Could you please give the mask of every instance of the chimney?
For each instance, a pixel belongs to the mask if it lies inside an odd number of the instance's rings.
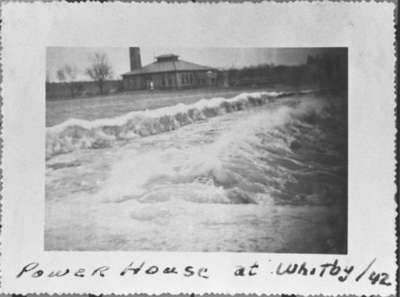
[[[138,47],[131,47],[129,48],[130,62],[130,70],[132,71],[136,69],[138,69],[142,67],[141,62],[140,48]]]

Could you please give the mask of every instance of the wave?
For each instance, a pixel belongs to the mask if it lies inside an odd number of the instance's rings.
[[[172,106],[152,110],[134,111],[118,117],[91,121],[76,119],[70,119],[60,124],[46,129],[46,160],[58,154],[71,152],[80,149],[94,149],[108,147],[119,140],[129,139],[157,134],[174,130],[186,125],[223,114],[243,110],[251,107],[263,105],[276,98],[297,95],[301,95],[310,93],[314,91],[308,91],[288,92],[263,92],[243,93],[234,97],[229,99],[220,97],[209,99],[203,99],[193,104],[186,105],[182,103]]]
[[[304,100],[293,106],[285,104],[260,112],[252,113],[247,116],[227,125],[211,143],[197,143],[183,147],[153,148],[142,152],[132,151],[127,151],[119,161],[113,165],[108,178],[103,184],[98,196],[105,202],[122,202],[135,200],[141,203],[174,203],[178,201],[201,203],[228,204],[260,204],[270,203],[271,197],[282,192],[288,182],[295,183],[295,175],[303,174],[304,170],[309,170],[313,169],[303,160],[295,158],[297,148],[290,148],[293,136],[288,129],[298,125],[304,126],[308,133],[315,129],[303,120],[314,114],[323,115],[324,103],[317,100]],[[300,130],[299,135],[304,134]],[[272,153],[277,150],[278,154]]]

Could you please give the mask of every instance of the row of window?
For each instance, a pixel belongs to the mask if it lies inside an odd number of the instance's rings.
[[[163,76],[161,80],[161,83],[163,87],[169,86],[173,86],[173,81],[172,77],[169,77]]]
[[[192,85],[196,84],[201,85],[206,85],[207,82],[205,77],[198,77],[196,78],[194,74],[189,72],[187,73],[181,73],[180,76],[180,80],[182,85]],[[175,87],[175,77],[172,76],[167,74],[168,75],[163,75],[159,78],[158,83],[161,83],[162,88],[163,87]],[[142,85],[142,80],[137,78],[132,78],[128,80],[130,88],[140,88]],[[151,77],[145,77],[144,80],[145,85],[148,86],[149,82],[152,81]],[[156,83],[157,85],[157,81],[156,79]]]
[[[182,73],[181,76],[181,80],[182,84],[193,84],[194,82],[194,77],[192,73]]]

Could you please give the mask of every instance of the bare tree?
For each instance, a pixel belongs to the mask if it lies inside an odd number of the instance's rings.
[[[107,79],[111,79],[112,77],[112,69],[111,65],[110,65],[106,54],[102,53],[95,53],[94,55],[90,57],[91,65],[90,67],[86,69],[86,73],[90,78],[96,82],[99,88],[101,94],[105,93],[104,92],[104,83]]]
[[[63,68],[58,69],[56,74],[59,82],[67,82],[70,90],[70,94],[73,98],[74,97],[76,93],[75,91],[76,87],[77,87],[75,82],[77,77],[78,72],[78,68],[76,66],[67,64],[62,67]]]
[[[76,66],[72,65],[65,65],[64,68],[64,72],[66,75],[68,81],[71,82],[75,81],[77,76],[78,70]]]
[[[61,82],[65,82],[66,80],[66,76],[64,70],[65,69],[58,69],[56,73],[58,81]]]

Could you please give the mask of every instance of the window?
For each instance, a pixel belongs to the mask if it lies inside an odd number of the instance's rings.
[[[184,84],[188,84],[188,74],[187,73],[183,73],[182,76],[182,83]]]

